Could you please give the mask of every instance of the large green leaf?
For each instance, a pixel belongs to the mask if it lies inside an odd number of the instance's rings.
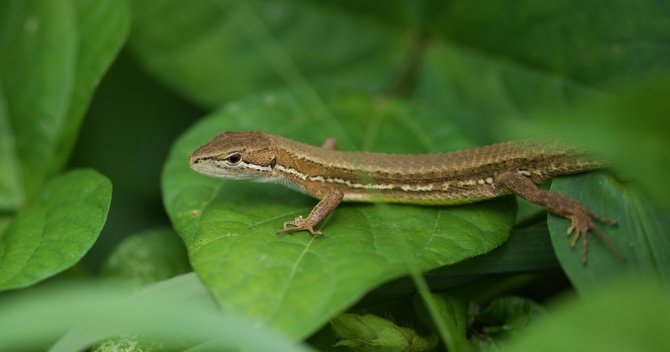
[[[36,192],[46,177],[58,171],[65,163],[72,147],[85,110],[95,87],[124,41],[129,27],[129,15],[125,1],[106,0],[100,1],[70,0],[54,0],[32,1],[11,0],[0,3],[0,120],[0,163],[3,167],[0,178],[0,209],[16,209],[26,199]]]
[[[47,183],[30,205],[21,210],[9,224],[4,233],[0,233],[0,290],[24,287],[62,271],[75,264],[88,250],[96,240],[105,222],[111,199],[111,182],[106,178],[93,170],[75,170],[58,177]]]
[[[389,100],[372,99],[364,95],[345,94],[334,97],[329,106],[339,119],[333,120],[309,117],[290,94],[254,98],[232,104],[196,125],[176,143],[165,166],[162,183],[165,204],[172,221],[186,244],[193,267],[224,308],[241,312],[257,321],[295,337],[304,337],[378,284],[409,272],[410,265],[424,271],[490,251],[506,239],[514,219],[513,199],[508,198],[472,205],[443,208],[400,205],[342,205],[325,224],[325,238],[314,238],[304,233],[276,237],[275,232],[285,220],[307,213],[316,201],[281,186],[223,181],[199,175],[189,169],[187,161],[191,152],[221,130],[265,129],[278,134],[317,144],[327,136],[333,135],[343,141],[342,149],[357,149],[417,152],[434,150],[437,144],[443,150],[446,142],[438,139],[451,129],[447,123],[435,126],[408,121],[415,111],[410,106]],[[354,132],[349,137],[337,132],[343,129]]]
[[[185,95],[204,105],[215,106],[227,100],[260,90],[276,89],[285,84],[300,90],[310,90],[306,80],[317,86],[339,86],[378,89],[393,79],[395,69],[401,65],[410,46],[410,33],[404,33],[373,21],[361,21],[345,12],[335,11],[328,7],[292,1],[231,1],[209,0],[190,2],[175,0],[133,1],[134,24],[131,47],[152,73]]]
[[[565,231],[569,225],[567,220],[552,216],[549,220],[549,227],[556,251],[562,266],[576,287],[582,291],[601,287],[604,282],[625,276],[653,278],[670,283],[670,239],[667,235],[670,231],[670,221],[667,214],[641,193],[633,188],[622,183],[610,175],[600,174],[587,174],[556,180],[552,185],[552,189],[577,199],[595,213],[617,221],[617,227],[603,225],[599,226],[623,252],[625,262],[619,261],[599,240],[594,234],[590,236],[588,268],[579,264],[580,250],[570,251],[567,243]]]

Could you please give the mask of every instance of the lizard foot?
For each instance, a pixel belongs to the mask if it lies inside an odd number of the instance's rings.
[[[308,219],[303,218],[302,216],[299,216],[292,221],[288,221],[283,224],[283,228],[277,231],[277,234],[284,233],[291,233],[301,231],[308,231],[311,235],[316,236],[321,236],[324,234],[319,231],[315,231],[313,227],[315,225]]]
[[[574,249],[581,238],[581,243],[582,255],[581,260],[585,266],[587,262],[588,242],[589,231],[595,233],[599,238],[619,259],[623,261],[624,257],[619,249],[611,240],[608,235],[598,228],[594,221],[594,220],[611,225],[616,225],[615,221],[596,215],[583,208],[576,211],[577,212],[567,217],[571,220],[571,224],[567,231],[567,235],[571,237],[570,246]]]

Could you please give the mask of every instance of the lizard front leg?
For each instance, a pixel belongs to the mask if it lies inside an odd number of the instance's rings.
[[[556,214],[564,217],[570,220],[571,224],[566,233],[572,236],[571,243],[573,249],[581,238],[582,252],[582,262],[586,265],[588,246],[588,236],[589,232],[595,233],[602,241],[619,259],[623,260],[623,256],[618,248],[603,231],[598,228],[593,220],[614,225],[614,221],[599,216],[593,213],[582,204],[577,201],[562,194],[543,190],[525,176],[513,172],[509,172],[497,176],[495,179],[496,183],[506,188],[513,193]]]
[[[299,231],[308,231],[315,236],[319,236],[323,234],[322,232],[313,230],[315,226],[329,215],[333,211],[335,210],[340,203],[343,197],[343,193],[339,190],[335,188],[331,188],[321,192],[326,194],[310,212],[306,219],[300,216],[291,221],[285,222],[282,229],[281,229],[276,233],[291,233]]]
[[[336,189],[329,189],[325,191],[321,191],[318,193],[325,193],[325,195],[310,212],[306,219],[300,216],[291,221],[285,222],[282,229],[278,230],[277,234],[284,233],[291,233],[301,231],[308,231],[314,236],[320,236],[324,234],[319,231],[315,231],[314,228],[317,224],[327,217],[339,204],[343,197],[343,193]],[[326,138],[321,147],[327,150],[336,150],[337,141],[333,138]]]

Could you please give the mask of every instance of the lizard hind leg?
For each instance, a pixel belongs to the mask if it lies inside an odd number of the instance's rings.
[[[623,260],[624,258],[620,250],[611,240],[608,235],[598,228],[594,221],[615,225],[614,221],[594,214],[587,209],[584,205],[577,201],[562,194],[543,190],[538,188],[536,184],[526,177],[517,173],[510,172],[496,176],[496,182],[518,196],[543,207],[549,211],[566,218],[570,220],[571,224],[567,231],[568,236],[572,236],[570,242],[571,247],[574,249],[581,238],[582,262],[586,265],[588,250],[588,238],[589,232],[596,234],[599,238],[618,259]]]

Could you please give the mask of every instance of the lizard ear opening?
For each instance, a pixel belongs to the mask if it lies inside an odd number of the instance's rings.
[[[274,169],[274,168],[276,164],[276,157],[273,157],[270,163],[270,168]]]

